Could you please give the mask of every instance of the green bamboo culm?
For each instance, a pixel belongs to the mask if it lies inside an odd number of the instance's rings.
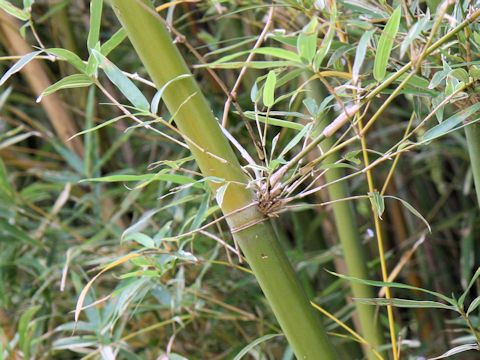
[[[228,185],[220,205],[233,235],[241,248],[287,339],[298,359],[318,359],[333,360],[337,359],[335,352],[321,324],[319,317],[312,307],[273,231],[271,224],[254,204],[255,198],[253,192],[246,188],[247,180],[233,151],[224,135],[196,81],[191,76],[178,80],[172,85],[166,88],[162,97],[169,111],[175,114],[175,123],[184,136],[199,167],[204,176],[212,176],[224,179]],[[178,49],[174,45],[162,19],[156,14],[149,0],[110,0],[115,12],[140,58],[157,87],[161,88],[169,81],[190,72]],[[213,193],[222,184],[210,183]]]
[[[334,219],[338,237],[349,276],[351,276],[362,279],[368,279],[367,257],[358,228],[356,217],[354,211],[350,202],[344,201],[339,201],[331,204]],[[375,313],[375,307],[355,302],[355,307],[358,317],[360,327],[359,331],[365,339],[374,349],[385,343],[383,333],[380,322]],[[350,196],[346,183],[337,181],[345,176],[344,169],[335,167],[328,170],[325,175],[326,183],[333,183],[327,187],[328,195],[331,201],[346,198]],[[374,298],[375,296],[371,287],[358,282],[351,282],[350,285],[352,294],[354,298]],[[310,95],[319,103],[323,98],[323,91],[319,81],[311,81],[309,84]],[[319,146],[325,151],[333,147],[334,143],[334,139],[330,137],[324,140]],[[325,163],[334,163],[340,159],[339,154],[335,153],[325,159]],[[364,347],[364,351],[367,357],[372,360],[377,358],[370,348]],[[329,123],[323,115],[319,120],[319,125],[317,131],[323,130],[324,125]]]
[[[479,206],[480,206],[480,126],[478,123],[474,123],[465,127],[465,131],[467,140],[467,144],[473,176],[475,189]]]

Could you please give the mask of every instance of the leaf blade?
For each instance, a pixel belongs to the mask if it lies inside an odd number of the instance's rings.
[[[393,44],[399,28],[401,17],[401,6],[397,7],[388,21],[383,31],[378,44],[377,49],[377,53],[375,57],[373,74],[375,79],[379,82],[385,78],[389,60],[393,46]]]

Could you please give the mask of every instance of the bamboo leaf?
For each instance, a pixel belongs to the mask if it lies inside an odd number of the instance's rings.
[[[64,60],[81,72],[85,74],[87,66],[86,65],[81,59],[78,55],[68,50],[60,48],[48,48],[50,49],[45,49],[45,52],[49,54]]]
[[[332,7],[329,22],[329,28],[327,33],[325,37],[321,43],[318,51],[315,57],[314,62],[314,70],[317,71],[319,70],[322,63],[329,51],[334,37],[336,33],[337,11],[335,2],[332,2]]]
[[[428,8],[425,15],[411,27],[403,41],[400,47],[400,57],[403,58],[407,49],[414,40],[419,37],[419,36],[426,28],[429,22],[430,18],[430,13]]]
[[[328,169],[343,168],[355,170],[358,170],[358,168],[352,165],[344,163],[324,163],[318,168],[324,170]]]
[[[248,63],[244,62],[231,62],[216,64],[215,63],[198,65],[195,67],[200,68],[207,67],[215,69],[237,69],[245,67],[249,68],[258,69],[265,69],[281,67],[298,66],[299,64],[295,62],[289,61],[252,61]]]
[[[382,219],[382,215],[385,209],[384,199],[383,196],[377,191],[373,191],[375,192],[369,192],[368,195],[371,202],[373,208],[377,214],[377,216],[381,219]]]
[[[473,286],[480,275],[480,267],[478,267],[475,273],[471,279],[467,287],[461,296],[458,301],[459,305],[459,306],[463,306],[465,299],[468,293]]]
[[[103,0],[90,0],[90,22],[89,31],[87,39],[87,48],[89,52],[94,49],[99,41],[102,12],[103,4]]]
[[[165,83],[165,85],[159,90],[157,92],[153,98],[150,106],[150,110],[153,114],[157,114],[160,101],[166,88],[173,83],[179,80],[186,78],[192,77],[194,75],[188,74],[183,74],[181,75],[176,77],[172,79]]]
[[[23,0],[23,5],[24,9],[30,11],[33,4],[35,0]]]
[[[160,173],[156,174],[130,175],[113,175],[95,178],[84,179],[79,182],[121,182],[144,181],[165,181],[170,182],[181,185],[188,184],[193,184],[195,181],[191,178],[186,176],[175,174],[171,174]]]
[[[222,206],[224,197],[227,189],[230,183],[229,184],[228,182],[223,185],[219,187],[216,191],[215,196],[217,202],[219,206]],[[193,228],[199,227],[197,226],[193,227],[192,225]]]
[[[103,44],[101,45],[100,52],[106,57],[127,38],[127,34],[123,28],[119,29],[114,35]]]
[[[301,130],[305,127],[304,126],[298,123],[293,122],[270,117],[267,118],[267,117],[259,115],[255,115],[255,113],[251,111],[247,111],[244,113],[247,118],[254,120],[258,119],[258,121],[272,125],[282,127],[289,128],[297,130]]]
[[[153,248],[155,247],[155,243],[153,239],[149,236],[145,234],[138,232],[134,232],[136,233],[131,233],[127,235],[123,238],[123,242],[132,241],[134,241],[146,248]]]
[[[120,238],[121,242],[125,240],[128,236],[132,234],[141,232],[142,231],[147,227],[148,223],[153,216],[159,212],[159,210],[151,210],[144,212],[141,217],[126,229],[125,229]]]
[[[462,82],[467,83],[469,82],[469,74],[465,69],[461,68],[457,68],[457,69],[452,70],[449,75],[450,76],[451,76]]]
[[[480,110],[480,103],[477,103],[459,112],[445,120],[441,123],[426,131],[421,140],[421,143],[425,143],[442,136],[452,131],[460,124],[467,119]]]
[[[388,287],[393,288],[406,289],[414,291],[418,291],[432,295],[447,302],[453,306],[457,305],[455,301],[442,294],[436,292],[421,288],[400,283],[392,282],[387,282],[371,280],[361,279],[333,272],[326,270],[331,274],[340,278],[355,282],[377,287]]]
[[[84,87],[92,85],[92,80],[89,76],[82,74],[75,74],[66,77],[55,83],[46,88],[42,93],[37,99],[37,102],[40,102],[44,96],[47,96],[61,89],[76,88]]]
[[[27,11],[19,8],[10,3],[9,1],[5,0],[0,0],[0,8],[9,14],[22,21],[26,21],[30,19],[30,13]]]
[[[378,44],[377,48],[377,52],[375,57],[373,74],[375,79],[380,82],[385,78],[387,68],[394,42],[396,36],[398,31],[401,18],[401,8],[399,5],[396,9],[388,21],[383,31]]]
[[[271,56],[274,57],[281,59],[287,60],[300,63],[301,61],[300,57],[295,53],[291,51],[285,49],[272,47],[265,47],[256,49],[247,52],[249,53],[253,52],[254,53]]]
[[[299,55],[291,51],[285,49],[272,47],[264,47],[251,50],[243,51],[232,54],[227,55],[217,60],[209,65],[216,65],[229,62],[232,60],[247,54],[253,53],[256,54],[266,55],[278,58],[295,62],[301,63],[301,59]]]
[[[480,304],[480,296],[478,296],[472,301],[468,308],[466,315],[469,316],[471,312],[473,312]]]
[[[387,306],[389,305],[397,307],[408,308],[437,308],[449,310],[458,311],[456,307],[448,305],[434,301],[423,301],[413,300],[394,298],[387,299],[383,298],[354,298],[354,300],[362,304],[381,306]]]
[[[431,228],[430,225],[426,219],[411,205],[406,201],[398,197],[389,195],[390,196],[383,196],[386,198],[392,198],[397,200],[401,202],[404,207],[408,210],[414,215],[420,219],[427,227],[430,232],[431,232]]]
[[[83,289],[80,294],[76,305],[74,318],[76,323],[78,321],[87,293],[90,288],[98,277],[99,277],[105,272],[117,266],[137,257],[142,256],[137,253],[130,253],[114,261],[105,267],[96,275],[91,279]]]
[[[296,134],[294,138],[283,148],[281,154],[280,152],[279,158],[282,158],[295,146],[304,138],[311,129],[313,123],[309,123],[311,124],[308,124]]]
[[[317,44],[317,31],[318,21],[316,17],[313,17],[311,21],[305,26],[303,30],[300,34],[297,39],[297,50],[300,57],[303,62],[307,64],[310,64],[315,56]]]
[[[268,74],[267,79],[266,79],[263,91],[263,102],[265,106],[270,107],[275,103],[274,95],[276,83],[276,75],[275,73],[272,69]]]
[[[375,30],[371,30],[364,33],[361,37],[358,44],[354,62],[352,70],[352,77],[353,83],[357,83],[361,67],[364,61],[367,49],[371,38]]]
[[[132,81],[128,78],[111,62],[99,52],[93,49],[92,48],[92,53],[99,63],[101,64],[102,68],[107,76],[117,87],[128,100],[137,108],[143,110],[149,110],[149,102]]]
[[[434,358],[430,358],[427,360],[434,360],[446,358],[460,353],[463,352],[473,350],[479,350],[479,348],[478,344],[464,344],[459,346],[458,346],[451,349],[439,356]]]
[[[237,354],[233,360],[240,360],[253,349],[253,348],[266,341],[279,336],[282,336],[282,334],[268,334],[256,339],[249,344],[245,347]]]
[[[11,67],[9,69],[2,77],[0,80],[0,86],[1,86],[14,74],[18,72],[31,61],[39,54],[42,52],[40,51],[34,51],[23,56]]]
[[[77,133],[70,138],[69,140],[81,135],[83,135],[97,130],[111,124],[116,122],[127,117],[129,117],[129,115],[122,115],[117,117],[101,123],[101,124],[98,125],[87,129]]]
[[[8,147],[25,140],[26,139],[32,136],[40,136],[40,133],[33,131],[29,131],[31,132],[21,133],[19,134],[8,138],[3,141],[0,142],[0,150]]]
[[[86,348],[92,346],[98,345],[97,337],[93,336],[85,335],[81,335],[83,336],[78,336],[66,337],[55,340],[52,344],[52,349],[57,350],[62,350],[67,349],[71,351],[75,351],[77,349],[81,349]]]

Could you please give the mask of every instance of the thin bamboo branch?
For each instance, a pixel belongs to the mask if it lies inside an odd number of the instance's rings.
[[[385,257],[385,253],[382,230],[379,217],[372,205],[372,215],[374,219],[375,232],[380,260],[382,279],[384,282],[388,282],[389,275]],[[393,360],[399,360],[399,353],[397,350],[397,342],[395,326],[395,322],[392,305],[387,305],[387,312],[392,350]],[[364,133],[361,137],[361,143],[365,169],[370,165],[365,136]],[[370,168],[366,173],[369,192],[372,193],[375,191],[375,186],[373,180],[373,176]],[[392,297],[390,287],[385,287],[385,295],[386,299],[390,299]],[[358,122],[360,133],[363,133],[362,120]]]
[[[345,172],[340,168],[330,168],[325,173],[325,178],[328,183],[333,183],[327,189],[331,201],[334,201],[331,205],[338,237],[343,251],[343,257],[345,261],[349,275],[357,278],[368,279],[367,257],[358,229],[358,226],[355,214],[350,202],[334,200],[348,198],[350,195],[345,182],[335,182],[345,176]],[[369,346],[364,347],[365,354],[371,359],[377,358],[377,354],[371,350],[385,343],[381,327],[376,315],[374,307],[356,302],[355,305],[357,312],[360,325],[360,333],[363,335]],[[353,297],[358,298],[374,298],[373,290],[367,285],[356,282],[350,284]],[[312,91],[311,94],[315,97],[318,102],[321,98],[321,90],[317,82],[311,82],[310,85]],[[319,146],[327,150],[334,146],[334,139],[329,137],[324,140]],[[339,153],[334,153],[324,160],[328,163],[333,163],[340,159]]]

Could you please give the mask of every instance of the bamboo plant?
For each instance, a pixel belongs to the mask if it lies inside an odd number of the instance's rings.
[[[217,192],[222,185],[224,193],[219,204],[226,218],[232,234],[244,253],[288,341],[299,359],[336,359],[335,352],[294,271],[276,237],[265,210],[261,212],[253,192],[246,188],[247,180],[233,151],[222,131],[198,85],[191,76],[178,80],[175,87],[166,87],[162,98],[170,112],[175,115],[175,122],[188,144],[200,169],[204,176],[224,179],[224,184],[210,183],[213,192]],[[112,0],[112,5],[130,40],[156,86],[161,89],[168,81],[191,73],[178,50],[174,45],[163,21],[157,15],[148,1]]]

